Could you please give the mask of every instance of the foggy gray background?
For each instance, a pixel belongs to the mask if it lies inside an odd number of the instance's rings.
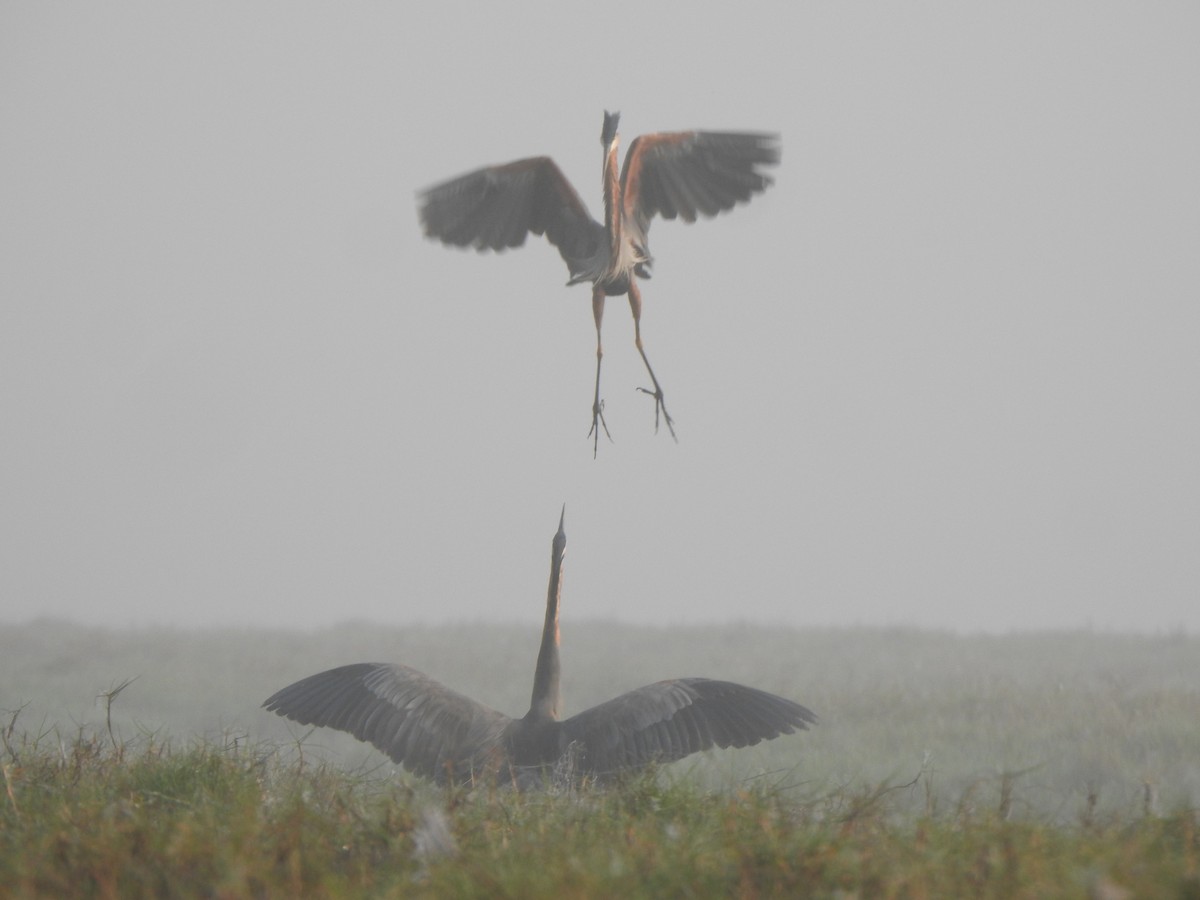
[[[404,5],[402,4],[5,4],[0,7],[0,620],[49,615],[120,626],[541,619],[553,526],[567,502],[565,616],[653,623],[746,620],[804,625],[898,624],[957,629],[1197,629],[1200,611],[1200,7],[1184,3],[871,6],[775,4]],[[780,131],[784,153],[774,189],[715,221],[654,223],[655,279],[644,284],[644,337],[680,437],[657,434],[624,298],[608,303],[602,393],[613,438],[593,461],[588,431],[595,348],[588,287],[565,288],[566,266],[543,240],[501,256],[451,250],[421,237],[414,203],[418,189],[484,164],[549,153],[598,215],[602,110],[621,110],[623,148],[640,132],[698,127]]]

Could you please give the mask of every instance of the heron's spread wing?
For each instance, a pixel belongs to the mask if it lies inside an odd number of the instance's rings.
[[[744,747],[807,728],[817,717],[808,709],[782,697],[735,683],[699,678],[687,678],[660,682],[631,691],[562,722],[566,741],[577,743],[581,771],[601,776],[658,762],[669,762],[712,747]]]
[[[435,186],[422,193],[420,199],[420,217],[426,234],[451,245],[496,250],[521,246],[529,233],[544,235],[557,248],[570,269],[572,278],[584,274],[606,247],[603,226],[592,218],[582,200],[555,163],[549,157],[534,157],[499,166],[483,168]]]
[[[310,676],[280,690],[263,703],[263,707],[300,723],[340,729],[368,742],[411,771],[439,781],[465,781],[499,763],[502,730],[512,721],[506,716],[444,686],[414,669],[400,665],[365,663],[344,666]]]
[[[759,167],[777,164],[780,158],[778,137],[772,134],[692,131],[644,135],[636,138],[629,147],[622,174],[623,213],[626,221],[634,223],[644,237],[655,214],[667,219],[682,218],[687,222],[694,222],[698,214],[711,217],[751,198],[753,194],[765,190],[773,180],[759,171]]]

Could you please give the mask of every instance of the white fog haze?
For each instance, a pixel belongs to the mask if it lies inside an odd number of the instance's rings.
[[[535,635],[543,614],[551,538],[566,503],[565,621],[812,626],[899,626],[965,632],[1088,628],[1156,633],[1200,630],[1200,5],[1186,4],[919,5],[701,4],[694,15],[669,5],[272,4],[0,4],[0,623],[48,617],[111,626],[316,628],[350,620],[387,624],[519,620]],[[559,163],[595,216],[602,216],[600,131],[605,109],[621,111],[621,155],[639,133],[697,128],[779,132],[783,156],[769,191],[713,220],[653,224],[654,278],[642,283],[642,334],[679,434],[654,433],[654,408],[623,296],[606,305],[602,391],[612,442],[588,440],[596,353],[589,285],[566,288],[567,267],[543,238],[501,255],[454,250],[421,235],[416,192],[477,167],[545,153]]]

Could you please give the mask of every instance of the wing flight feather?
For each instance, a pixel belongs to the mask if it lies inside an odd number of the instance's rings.
[[[581,751],[580,769],[603,777],[627,768],[637,768],[653,762],[666,763],[712,747],[742,747],[807,728],[817,717],[807,708],[781,697],[735,683],[699,678],[686,678],[659,682],[631,691],[563,721],[566,743],[576,742]]]
[[[513,722],[509,717],[447,688],[417,670],[402,665],[363,663],[340,667],[305,678],[276,692],[262,706],[299,723],[335,728],[370,743],[410,771],[441,782],[466,780],[498,761],[505,728]]]

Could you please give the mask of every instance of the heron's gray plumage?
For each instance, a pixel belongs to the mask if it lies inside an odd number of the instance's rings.
[[[580,764],[588,774],[605,775],[658,762],[671,762],[713,747],[744,747],[800,730],[817,721],[808,709],[787,699],[735,683],[701,678],[685,678],[660,682],[631,691],[562,722],[567,742],[578,742],[582,752]]]
[[[343,666],[308,677],[277,691],[262,705],[301,724],[335,728],[373,745],[412,772],[439,782],[468,780],[473,774],[495,769],[493,755],[511,718],[446,687],[415,669],[400,664],[360,663]]]
[[[497,251],[522,246],[529,234],[545,235],[567,264],[572,280],[590,280],[593,272],[602,268],[607,258],[604,227],[592,218],[582,200],[552,159],[543,156],[520,160],[506,165],[484,168],[427,189],[422,195],[421,219],[426,233],[454,246]]]
[[[808,728],[817,718],[809,709],[779,696],[734,683],[703,678],[683,678],[646,685],[561,721],[558,717],[558,617],[566,539],[561,518],[553,544],[546,617],[529,713],[517,720],[450,689],[413,668],[398,664],[362,663],[343,666],[302,679],[273,694],[263,707],[303,724],[336,728],[370,743],[406,769],[440,783],[473,783],[485,779],[529,785],[552,772],[564,758],[569,758],[572,778],[603,779],[656,762],[667,763],[713,747],[743,747]]]
[[[604,225],[592,217],[582,199],[551,158],[540,156],[480,169],[435,185],[421,193],[420,217],[426,235],[455,246],[498,251],[522,246],[529,234],[544,235],[558,249],[569,270],[572,284],[582,280],[612,282],[614,286],[632,272],[632,267],[613,269]],[[758,168],[779,163],[778,137],[772,134],[692,131],[641,136],[632,142],[620,176],[623,225],[627,237],[648,252],[647,238],[653,216],[694,222],[700,216],[712,217],[766,189],[773,181]]]
[[[426,189],[419,196],[419,215],[425,234],[450,245],[497,251],[522,245],[529,234],[543,235],[557,248],[569,270],[568,285],[592,281],[597,338],[597,370],[592,424],[598,442],[602,405],[599,398],[600,321],[605,297],[628,294],[635,323],[635,341],[654,385],[657,423],[660,410],[674,436],[661,389],[643,349],[640,333],[641,297],[635,278],[648,278],[653,260],[647,239],[654,216],[691,222],[726,211],[766,189],[773,180],[760,170],[780,162],[779,136],[763,133],[696,131],[658,133],[637,137],[631,144],[619,175],[616,162],[619,114],[606,112],[600,140],[605,151],[603,173],[605,221],[596,221],[557,165],[543,155],[482,168]]]

